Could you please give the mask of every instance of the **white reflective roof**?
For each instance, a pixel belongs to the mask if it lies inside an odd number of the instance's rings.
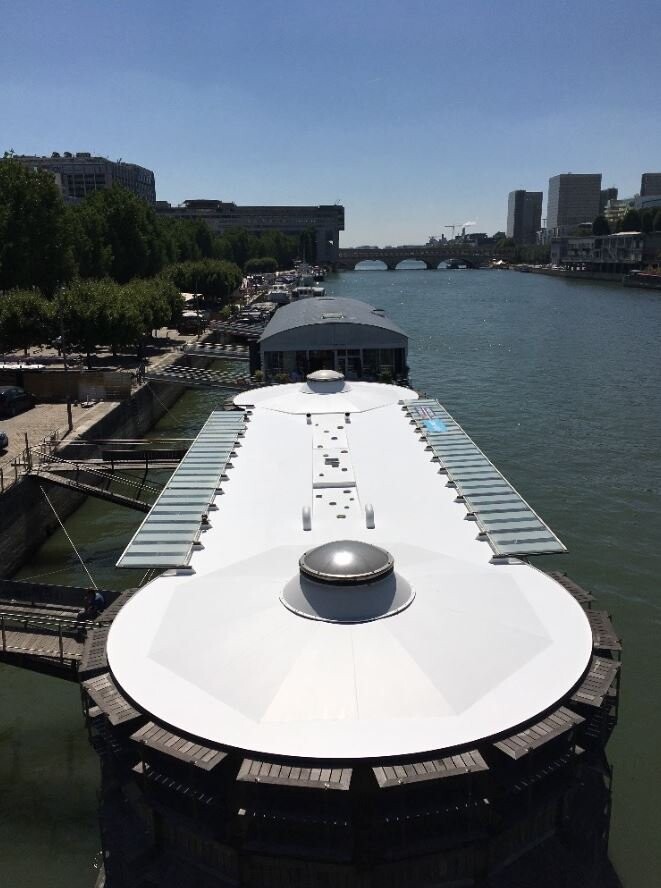
[[[249,391],[235,401],[254,405],[242,446],[202,540],[190,563],[196,572],[160,577],[136,594],[120,612],[109,632],[108,653],[112,674],[131,699],[158,720],[206,740],[264,754],[325,758],[350,758],[399,756],[468,744],[514,728],[557,703],[579,681],[591,657],[592,636],[585,614],[571,596],[550,577],[524,563],[492,564],[493,551],[441,475],[398,400],[416,398],[409,389],[351,381],[340,391],[310,393],[300,384]],[[393,555],[396,574],[413,588],[409,605],[370,622],[333,622],[333,586],[327,586],[329,619],[309,619],[282,603],[283,589],[297,576],[302,553],[327,541],[351,539],[374,543]],[[366,506],[373,506],[374,528],[367,527]]]

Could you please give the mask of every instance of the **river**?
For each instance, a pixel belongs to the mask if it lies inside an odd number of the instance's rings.
[[[620,720],[608,750],[614,766],[614,801],[610,853],[625,888],[656,888],[660,882],[661,856],[658,829],[661,800],[661,771],[656,762],[661,742],[661,601],[659,590],[661,523],[661,293],[513,272],[457,270],[422,271],[406,269],[391,273],[364,270],[332,276],[326,282],[328,294],[357,297],[383,309],[409,333],[411,378],[417,389],[439,398],[568,546],[570,554],[538,562],[562,570],[598,594],[598,604],[609,610],[625,643]],[[0,667],[0,854],[4,884],[13,888],[92,888],[99,844],[96,815],[97,759],[87,744],[77,688],[7,667]],[[70,517],[66,526],[99,586],[124,587],[136,576],[113,569],[114,560],[141,520],[140,514],[91,500]],[[17,575],[55,582],[85,583],[84,575],[63,534],[55,534]],[[157,426],[161,436],[185,437],[195,434],[208,410],[224,400],[215,393],[188,392]]]

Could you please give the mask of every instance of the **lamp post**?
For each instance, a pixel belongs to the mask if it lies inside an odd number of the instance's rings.
[[[61,345],[65,378],[66,398],[67,414],[68,430],[70,433],[73,429],[72,408],[71,404],[69,371],[67,359],[67,351],[62,312],[60,310],[60,333]]]

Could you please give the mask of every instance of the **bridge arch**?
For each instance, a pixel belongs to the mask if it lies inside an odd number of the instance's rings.
[[[400,270],[423,270],[429,267],[426,260],[412,256],[393,260],[393,262],[389,264],[389,269],[392,265],[393,270],[400,269],[400,266],[404,263],[415,263],[415,265],[407,265],[406,268]]]
[[[356,263],[350,263],[349,270],[370,271],[382,271],[389,270],[389,265],[384,260],[376,259],[363,259]]]

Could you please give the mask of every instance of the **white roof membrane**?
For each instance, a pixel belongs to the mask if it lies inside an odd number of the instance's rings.
[[[394,386],[351,382],[350,389],[311,393],[294,384],[244,393],[235,402],[252,404],[250,427],[203,539],[204,547],[193,550],[190,572],[161,576],[136,593],[118,615],[109,632],[108,657],[113,676],[124,692],[153,718],[209,742],[266,755],[334,759],[397,757],[459,747],[515,729],[561,701],[580,681],[592,655],[592,634],[583,610],[561,586],[545,574],[520,561],[492,563],[493,552],[457,498],[457,490],[439,482],[438,467],[401,402],[411,411],[416,394]],[[393,557],[394,573],[375,582],[341,587],[300,576],[299,558],[319,545],[352,540],[377,546]]]

